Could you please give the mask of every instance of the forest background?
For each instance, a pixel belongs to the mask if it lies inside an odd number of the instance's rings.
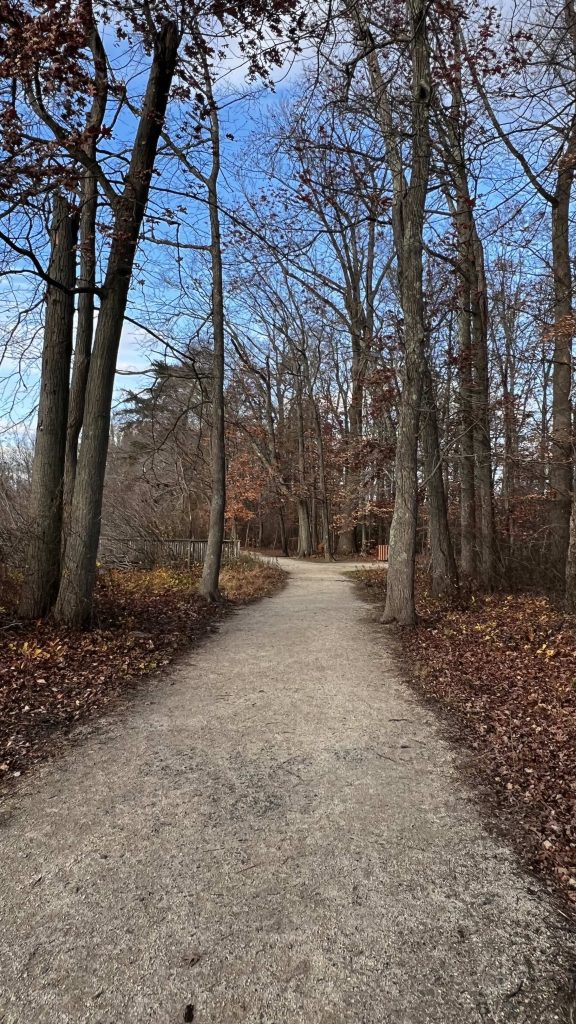
[[[47,612],[60,592],[57,614],[69,621],[89,618],[96,556],[140,538],[206,536],[215,492],[214,335],[221,332],[227,535],[251,545],[304,555],[366,553],[389,540],[396,500],[390,570],[394,575],[395,551],[430,553],[436,593],[463,586],[542,586],[574,603],[572,560],[568,558],[572,481],[572,276],[570,196],[574,171],[575,15],[569,3],[498,8],[476,4],[321,5],[307,16],[294,4],[197,4],[174,14],[173,68],[162,68],[171,82],[138,224],[133,223],[127,300],[117,295],[113,321],[122,332],[99,367],[98,331],[118,233],[119,209],[150,83],[170,10],[139,5],[7,5],[3,40],[2,314],[3,332],[2,548],[5,560],[38,563],[39,527],[55,497],[34,495],[33,442],[52,299],[70,295],[66,349],[59,389],[69,387],[62,523],[55,525],[43,597],[23,599],[33,614]],[[88,447],[85,398],[91,374],[101,430],[94,449],[77,530],[71,520],[78,439]],[[55,267],[60,218],[70,225],[74,267]],[[413,620],[412,582],[404,578],[392,619]],[[215,329],[214,274],[222,279],[219,325]],[[71,288],[49,287],[55,275],[69,273]],[[420,251],[406,251],[409,218]],[[71,382],[67,369],[76,336]]]

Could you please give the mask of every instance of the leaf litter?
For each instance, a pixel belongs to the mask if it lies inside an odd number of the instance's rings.
[[[194,645],[212,629],[228,610],[273,593],[282,586],[286,575],[276,565],[244,559],[223,568],[220,581],[224,599],[221,605],[208,603],[197,593],[202,567],[193,565],[190,570],[167,568],[148,570],[108,570],[99,572],[96,594],[93,628],[85,631],[66,629],[49,620],[26,623],[16,618],[18,581],[6,572],[0,583],[0,779],[16,778],[54,752],[75,727],[111,710],[136,689],[142,680],[158,672],[158,686],[162,685],[161,671],[180,653]]]
[[[563,613],[543,595],[498,593],[474,596],[453,605],[432,596],[427,575],[420,571],[417,590],[418,624],[412,629],[402,629],[401,638],[415,688],[448,716],[458,735],[474,753],[474,767],[479,771],[482,783],[511,818],[515,828],[507,831],[522,858],[552,883],[572,906],[576,905],[576,616]],[[380,599],[385,591],[385,569],[361,573],[363,583]]]

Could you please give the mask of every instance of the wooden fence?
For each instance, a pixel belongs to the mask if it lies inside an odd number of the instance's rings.
[[[389,555],[389,545],[385,544],[377,545],[376,555],[378,561],[383,561],[387,562]]]
[[[99,561],[105,565],[119,565],[152,567],[162,565],[184,565],[189,566],[194,563],[203,563],[206,557],[207,541],[191,539],[158,539],[102,537],[99,552]],[[234,561],[240,557],[240,540],[224,540],[222,551],[222,558],[224,562]]]

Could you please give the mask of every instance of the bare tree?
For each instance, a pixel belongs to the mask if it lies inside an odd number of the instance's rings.
[[[499,139],[506,147],[537,197],[549,207],[551,218],[552,273],[554,286],[554,337],[555,341],[552,398],[552,434],[553,456],[550,467],[550,486],[553,501],[551,523],[551,554],[559,578],[564,576],[569,540],[569,525],[573,483],[572,424],[572,273],[570,251],[570,205],[574,176],[576,148],[576,11],[573,0],[560,0],[549,6],[528,2],[519,13],[523,29],[527,29],[533,53],[527,56],[519,53],[521,67],[525,68],[525,80],[517,82],[511,93],[527,117],[519,118],[516,106],[512,123],[507,122],[506,114],[499,111],[479,71],[471,46],[464,47],[475,84],[489,120]],[[543,165],[540,160],[541,145],[549,146],[553,152],[552,158]],[[534,94],[538,88],[541,117],[534,122]],[[534,155],[530,152],[527,131],[535,138]],[[519,143],[515,137],[518,130],[524,132]]]
[[[424,469],[427,487],[430,522],[430,541],[432,561],[432,591],[437,596],[452,596],[458,585],[458,574],[448,522],[446,494],[442,472],[442,461],[440,453],[439,433],[433,380],[427,360],[424,375],[422,418],[421,428]]]
[[[64,542],[69,532],[72,502],[76,476],[78,444],[83,421],[85,400],[94,329],[96,283],[96,264],[98,181],[93,168],[97,155],[97,142],[106,114],[109,85],[105,50],[90,6],[89,45],[93,61],[93,84],[92,103],[86,119],[83,147],[88,165],[82,171],[80,198],[78,304],[72,375],[70,390],[63,492],[63,514]]]
[[[429,181],[431,146],[429,128],[429,110],[431,93],[427,23],[427,5],[421,0],[411,0],[407,3],[405,28],[410,75],[411,102],[409,106],[410,156],[402,152],[402,135],[394,118],[392,91],[393,71],[387,78],[380,61],[378,38],[370,23],[367,9],[356,0],[347,0],[346,9],[357,36],[360,54],[366,61],[372,94],[384,141],[392,177],[393,200],[392,221],[399,280],[400,298],[404,321],[405,364],[395,466],[396,494],[391,530],[387,592],[383,621],[407,625],[415,621],[414,579],[418,488],[418,437],[425,362],[425,319],[423,293],[423,266],[425,205]],[[408,181],[405,172],[407,165],[411,173]]]
[[[68,537],[55,615],[58,621],[71,625],[86,625],[91,616],[103,490],[109,435],[110,415],[117,356],[136,249],[144,216],[157,149],[176,64],[180,35],[176,22],[166,21],[154,35],[152,60],[144,102],[123,191],[115,202],[113,234],[87,382],[82,434]]]
[[[66,197],[58,192],[54,194],[51,233],[51,257],[48,272],[52,281],[47,290],[39,404],[30,498],[31,521],[27,564],[20,600],[20,614],[26,618],[38,618],[47,614],[53,606],[60,580],[60,567],[64,460],[65,455],[70,363],[72,351],[78,212]]]

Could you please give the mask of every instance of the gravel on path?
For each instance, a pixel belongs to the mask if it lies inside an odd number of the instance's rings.
[[[428,709],[403,684],[390,634],[376,623],[374,609],[361,600],[340,564],[289,562],[289,586],[273,598],[243,610],[125,710],[107,719],[61,759],[19,783],[0,806],[0,1023],[5,1024],[167,1024],[473,1024],[547,1024],[571,1020],[571,970],[576,950],[572,932],[537,881],[519,869],[511,852],[485,831],[474,801],[459,778],[457,760]]]

